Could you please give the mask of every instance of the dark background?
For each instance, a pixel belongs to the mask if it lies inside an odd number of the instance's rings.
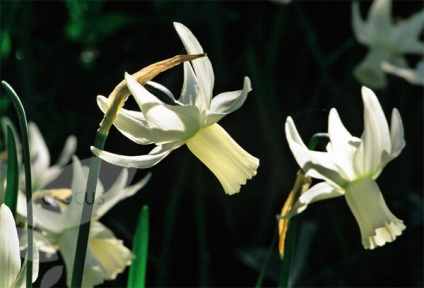
[[[68,135],[73,134],[78,138],[77,156],[81,159],[88,158],[95,134],[103,115],[96,105],[96,95],[108,95],[122,79],[125,71],[133,73],[150,64],[186,52],[171,23],[175,21],[185,24],[198,39],[211,61],[215,72],[214,94],[241,89],[244,75],[250,77],[253,89],[242,108],[221,120],[220,124],[247,151],[261,160],[258,173],[237,195],[227,196],[214,176],[185,146],[175,151],[155,167],[136,173],[135,181],[151,171],[153,176],[148,185],[133,197],[120,203],[100,220],[130,247],[140,208],[146,204],[150,206],[150,238],[147,286],[254,286],[277,229],[276,218],[295,180],[297,165],[288,147],[284,134],[284,123],[287,116],[292,116],[305,143],[314,133],[327,131],[327,119],[330,108],[336,107],[347,130],[359,138],[363,129],[363,109],[360,86],[351,71],[365,56],[367,49],[355,40],[351,26],[351,1],[295,1],[288,5],[265,1],[88,1],[84,2],[58,1],[1,1],[1,79],[11,84],[21,98],[29,120],[38,124],[55,162]],[[371,251],[362,248],[359,228],[344,199],[339,198],[312,204],[299,218],[299,231],[293,276],[294,286],[344,287],[348,286],[423,287],[423,89],[389,74],[388,88],[375,91],[386,114],[390,118],[392,108],[397,106],[403,119],[407,146],[398,158],[388,165],[377,181],[390,210],[408,226],[396,241]],[[134,144],[112,127],[105,150],[126,155],[142,155],[152,149]],[[158,76],[155,80],[167,87],[178,97],[182,86],[182,65]],[[263,286],[277,286],[281,268],[276,244],[274,244]],[[395,1],[392,8],[395,18],[405,18],[423,8],[423,1]],[[16,120],[12,107],[1,89],[0,113]],[[126,286],[127,272],[103,286]],[[371,2],[363,2],[360,7],[364,18]],[[136,109],[135,103],[130,99],[124,107]],[[412,65],[418,58],[407,56]]]

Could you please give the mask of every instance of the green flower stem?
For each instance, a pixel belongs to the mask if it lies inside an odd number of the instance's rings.
[[[147,266],[148,252],[149,230],[149,208],[146,204],[142,208],[140,215],[138,219],[138,223],[133,243],[133,252],[136,257],[130,267],[129,271],[129,275],[127,287],[129,288],[134,287],[145,288],[145,283]]]
[[[7,134],[7,179],[7,185],[5,193],[5,203],[10,209],[15,220],[16,218],[17,199],[19,188],[19,172],[17,154],[16,144],[15,137],[14,133],[9,123],[6,124]]]
[[[13,105],[17,113],[20,129],[22,139],[23,157],[25,176],[25,186],[27,206],[27,228],[28,232],[27,234],[28,238],[27,259],[26,282],[26,287],[32,287],[33,258],[33,217],[32,194],[32,190],[31,167],[29,144],[28,129],[26,115],[22,104],[19,98],[16,93],[10,85],[6,82],[2,80],[2,84],[5,88],[7,93],[11,99]]]
[[[86,190],[85,199],[83,207],[78,235],[75,258],[72,276],[71,287],[81,287],[84,269],[85,260],[88,243],[90,229],[96,189],[101,167],[101,159],[93,154],[92,155]],[[103,150],[106,139],[108,134],[103,134],[97,131],[94,146],[99,149]]]

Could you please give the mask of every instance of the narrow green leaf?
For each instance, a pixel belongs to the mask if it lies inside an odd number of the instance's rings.
[[[149,229],[149,209],[146,204],[142,209],[139,217],[135,235],[133,243],[133,252],[136,257],[130,267],[129,273],[129,277],[127,287],[138,287],[142,288],[145,287],[146,272],[147,266],[148,251]]]
[[[15,138],[13,131],[9,123],[6,124],[7,136],[7,180],[7,184],[5,194],[5,203],[10,209],[14,218],[16,219],[16,212],[17,202],[19,187],[19,174],[17,152]]]
[[[27,270],[26,287],[32,287],[33,259],[33,218],[32,195],[32,181],[31,174],[29,142],[28,131],[28,125],[25,112],[22,104],[19,98],[16,93],[10,85],[6,82],[2,80],[2,84],[6,90],[7,93],[11,99],[13,105],[17,113],[19,122],[20,130],[22,141],[24,170],[25,172],[25,187],[27,206],[27,215],[28,245],[27,252],[28,256],[27,261]]]

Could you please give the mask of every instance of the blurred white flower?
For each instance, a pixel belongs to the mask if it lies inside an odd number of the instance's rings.
[[[59,250],[64,260],[66,268],[68,286],[70,284],[75,254],[82,207],[85,201],[89,201],[86,197],[85,192],[89,169],[82,164],[74,155],[72,169],[72,183],[70,189],[65,188],[38,191],[34,193],[34,201],[41,199],[44,205],[34,204],[34,224],[39,233],[35,233],[35,238],[40,250],[47,253],[54,253]],[[87,256],[85,262],[83,281],[83,287],[91,287],[116,278],[117,274],[123,272],[126,266],[130,265],[133,258],[131,251],[123,245],[123,241],[116,238],[112,232],[98,221],[104,214],[120,201],[133,195],[143,187],[150,178],[150,173],[136,184],[126,187],[128,176],[128,170],[124,168],[110,188],[105,192],[100,179],[97,185],[96,197],[93,202],[93,216],[88,245]],[[18,212],[25,215],[26,207],[21,202],[18,206]],[[23,234],[20,239],[25,239]],[[20,198],[20,202],[25,200]]]
[[[242,149],[217,122],[226,115],[238,109],[244,102],[251,87],[249,78],[245,77],[243,90],[222,93],[212,99],[212,91],[214,83],[214,75],[211,63],[207,57],[203,57],[184,64],[184,82],[180,99],[176,101],[171,93],[166,93],[169,98],[165,103],[150,93],[131,76],[127,73],[125,77],[129,89],[140,107],[141,112],[121,109],[114,124],[118,130],[131,140],[142,145],[153,144],[157,145],[149,154],[138,156],[125,156],[102,151],[94,147],[92,149],[93,153],[109,163],[125,167],[148,168],[158,163],[174,150],[185,144],[217,177],[227,194],[233,194],[240,191],[240,187],[255,175],[260,161]],[[189,55],[203,53],[203,49],[191,31],[180,23],[173,23]],[[98,96],[98,105],[104,113],[108,108],[108,99],[102,96]],[[167,90],[161,86],[161,90]]]
[[[26,273],[27,263],[26,260],[21,267],[20,251],[19,246],[19,240],[14,218],[9,208],[5,204],[1,204],[0,207],[0,278],[0,287],[8,288],[17,287],[26,287]],[[33,256],[33,264],[32,283],[37,279],[39,267],[38,256],[38,251],[36,245],[34,245]]]
[[[414,70],[408,67],[404,68],[395,66],[387,62],[383,62],[381,65],[382,68],[385,72],[390,73],[403,78],[407,81],[411,83],[411,84],[424,86],[424,61],[423,60],[419,61]]]
[[[355,77],[363,84],[372,88],[379,89],[385,88],[387,84],[386,76],[381,67],[381,62],[387,62],[395,66],[402,68],[406,68],[406,61],[403,55],[408,53],[422,55],[424,54],[424,42],[420,41],[420,34],[424,26],[424,9],[414,14],[408,19],[394,23],[391,16],[392,0],[374,0],[370,8],[366,23],[362,18],[360,14],[359,1],[353,1],[352,8],[352,19],[353,31],[356,38],[360,43],[369,47],[369,51],[365,58],[354,70]]]
[[[305,210],[308,205],[317,201],[335,197],[344,196],[358,223],[361,233],[363,246],[367,249],[373,249],[393,240],[400,235],[405,228],[404,224],[390,212],[375,181],[382,171],[386,164],[399,155],[405,146],[402,121],[397,109],[393,108],[390,131],[383,111],[376,96],[370,89],[362,87],[362,95],[364,106],[364,131],[361,138],[353,137],[343,125],[336,110],[332,108],[329,115],[328,131],[330,140],[327,146],[327,152],[312,151],[307,148],[300,137],[291,117],[288,117],[285,126],[286,135],[290,148],[300,167],[307,175],[324,181],[317,184],[301,195],[289,213],[285,217],[290,217]]]
[[[42,189],[47,185],[56,179],[61,172],[61,168],[67,164],[74,153],[76,149],[76,145],[77,141],[75,136],[72,135],[67,138],[63,149],[55,165],[50,166],[50,153],[43,137],[37,125],[32,122],[28,122],[29,135],[29,139],[31,162],[31,170],[32,184],[33,192]],[[25,187],[23,184],[21,187]]]

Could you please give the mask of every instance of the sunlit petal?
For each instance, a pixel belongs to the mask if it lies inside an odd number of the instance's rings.
[[[189,62],[184,62],[184,81],[181,93],[181,96],[178,101],[185,105],[195,105],[197,94],[198,96],[199,90],[199,86],[197,78],[194,72],[192,67]]]
[[[391,150],[391,139],[388,124],[385,115],[377,98],[373,91],[366,87],[362,87],[362,95],[364,106],[364,131],[361,137],[362,141],[355,156],[355,169],[359,175],[373,175],[380,166],[384,151],[389,154]]]
[[[185,140],[191,137],[199,128],[199,111],[197,107],[193,106],[174,106],[165,104],[152,95],[130,75],[126,72],[126,79],[129,89],[139,105],[151,130],[151,135],[152,139],[155,143],[160,144],[181,140]]]
[[[300,196],[293,206],[291,210],[287,214],[282,217],[285,218],[289,218],[302,212],[306,209],[309,204],[319,201],[332,198],[338,197],[344,195],[343,191],[335,188],[326,182],[321,182],[316,184]]]
[[[157,146],[150,153],[146,155],[136,156],[125,156],[104,151],[100,150],[95,147],[91,147],[92,152],[97,156],[101,158],[105,161],[112,164],[124,167],[129,167],[141,169],[150,168],[158,163],[168,155],[172,152],[172,150],[176,149],[184,144],[184,142],[180,141]]]
[[[199,109],[204,110],[209,109],[210,104],[212,96],[212,92],[214,84],[214,75],[211,63],[207,56],[191,61],[198,80],[199,86],[199,93],[196,99],[196,105]],[[178,34],[186,49],[188,54],[198,54],[203,53],[203,49],[197,39],[193,34],[187,27],[180,23],[174,22],[174,26]]]
[[[291,150],[297,162],[301,168],[308,176],[329,181],[339,186],[344,186],[345,180],[341,178],[336,166],[333,161],[331,156],[327,153],[323,152],[311,151],[305,146],[297,130],[291,117],[288,117],[285,126],[286,137]]]
[[[128,110],[124,108],[121,108],[118,113],[114,122],[114,126],[125,136],[136,143],[143,145],[152,144],[153,142],[151,139],[151,132],[142,112]],[[99,106],[104,114],[108,108],[108,99],[103,96],[98,96],[97,99],[98,106]]]
[[[244,83],[243,90],[222,93],[214,97],[211,104],[210,110],[206,111],[206,121],[205,125],[210,125],[219,121],[226,115],[233,112],[241,107],[246,99],[248,93],[252,90],[250,80],[248,77],[244,77]]]

